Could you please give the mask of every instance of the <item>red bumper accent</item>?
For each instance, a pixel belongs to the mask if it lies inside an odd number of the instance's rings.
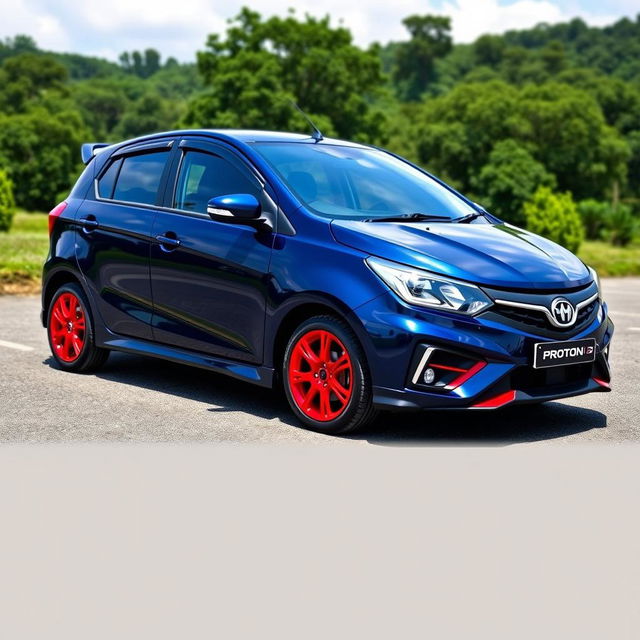
[[[489,399],[476,404],[472,405],[472,408],[497,408],[505,405],[515,400],[516,396],[516,390],[511,390],[500,394]]]
[[[452,390],[458,387],[468,380],[482,369],[487,363],[483,361],[479,361],[468,370],[466,371],[462,370],[463,372],[460,376],[456,378],[449,384],[444,387],[448,390]]]
[[[611,389],[611,387],[610,383],[607,382],[598,378],[595,378],[594,376],[593,380],[598,384],[603,387],[607,389]]]

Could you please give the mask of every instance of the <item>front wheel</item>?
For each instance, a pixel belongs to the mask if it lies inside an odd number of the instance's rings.
[[[319,316],[310,319],[301,324],[291,337],[286,348],[283,366],[283,378],[286,397],[294,413],[308,428],[325,433],[343,433],[363,427],[372,421],[376,414],[372,401],[371,381],[363,351],[354,333],[346,323],[331,316]]]

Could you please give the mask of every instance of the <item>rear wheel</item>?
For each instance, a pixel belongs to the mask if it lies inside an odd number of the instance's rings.
[[[283,366],[283,378],[286,396],[294,413],[309,429],[328,433],[342,433],[364,427],[375,417],[376,413],[372,403],[371,383],[363,351],[354,333],[346,323],[331,316],[319,316],[310,319],[301,324],[291,337],[286,349]]]
[[[80,286],[74,283],[70,283],[60,287],[54,294],[48,309],[48,335],[51,351],[58,365],[63,369],[76,372],[87,372],[92,371],[102,366],[108,357],[110,351],[95,346],[93,325],[86,297]]]

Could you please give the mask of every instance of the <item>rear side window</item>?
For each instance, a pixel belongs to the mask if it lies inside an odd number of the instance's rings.
[[[158,190],[165,165],[169,155],[169,151],[162,151],[125,157],[122,161],[122,165],[119,171],[112,198],[121,201],[145,204],[155,204]],[[102,179],[105,179],[113,167],[112,165]]]
[[[98,193],[101,198],[110,199],[113,197],[113,191],[120,166],[123,163],[121,158],[111,164],[107,170],[98,181]]]
[[[206,213],[208,200],[218,196],[242,193],[248,193],[260,198],[260,192],[256,185],[230,162],[216,155],[195,151],[187,151],[181,165],[173,206],[178,209]]]

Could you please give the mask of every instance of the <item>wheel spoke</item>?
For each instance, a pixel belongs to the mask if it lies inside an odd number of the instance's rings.
[[[294,384],[296,383],[309,382],[314,382],[315,378],[313,372],[309,371],[303,371],[295,370],[291,372],[291,379]]]
[[[321,361],[328,362],[330,359],[330,349],[331,337],[329,333],[325,331],[321,331],[320,336],[319,357]]]
[[[330,401],[330,395],[329,388],[323,387],[320,391],[320,413],[326,418],[328,418],[331,412]]]
[[[56,305],[53,309],[52,314],[52,318],[61,325],[65,325],[65,321],[61,312],[60,308]]]
[[[63,316],[67,321],[72,319],[71,308],[71,301],[69,296],[66,294],[60,297],[60,306]]]
[[[331,379],[330,384],[330,388],[336,396],[340,403],[343,405],[347,403],[350,393],[350,391],[344,387],[335,379]]]
[[[75,351],[75,355],[78,356],[82,350],[83,346],[83,343],[77,335],[78,334],[71,334],[71,340],[73,347]]]
[[[67,332],[61,336],[60,345],[59,345],[61,357],[66,360],[69,360],[71,356],[70,353],[70,349],[71,343],[68,337]]]
[[[344,352],[335,362],[333,362],[331,366],[334,376],[343,371],[350,368],[351,362],[349,356]]]
[[[305,411],[309,411],[312,407],[312,402],[319,391],[317,387],[312,386],[307,393],[303,400],[301,404],[301,408]]]
[[[301,338],[298,344],[302,352],[304,358],[311,364],[317,364],[319,361],[319,357],[314,351],[306,336]]]

